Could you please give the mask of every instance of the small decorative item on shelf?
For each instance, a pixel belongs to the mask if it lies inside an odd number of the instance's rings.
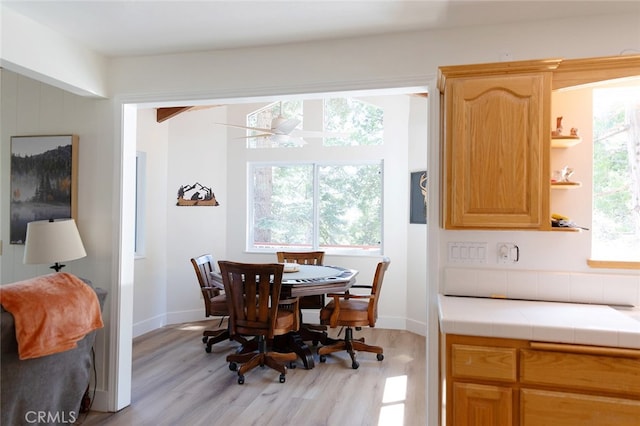
[[[564,166],[561,171],[561,181],[564,182],[570,182],[570,180],[569,178],[573,175],[574,171],[574,169],[567,166]]]
[[[556,136],[555,137],[563,135],[562,134],[563,128],[561,123],[563,118],[562,116],[556,118],[556,130],[552,131],[552,136]]]
[[[557,228],[571,228],[583,230],[589,230],[589,228],[583,227],[578,225],[571,221],[569,217],[555,213],[551,214],[551,223],[552,227]]]
[[[578,129],[574,127],[573,126],[570,130],[570,136],[574,137],[578,137],[579,136],[578,133]]]

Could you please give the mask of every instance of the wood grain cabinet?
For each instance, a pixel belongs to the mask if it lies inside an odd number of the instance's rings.
[[[515,425],[535,426],[542,425],[565,426],[638,426],[640,422],[640,350],[630,349],[534,342],[523,340],[490,338],[454,335],[444,335],[443,340],[445,348],[441,361],[444,375],[445,417],[447,426],[492,426]]]
[[[553,90],[611,79],[638,75],[640,68],[640,55],[572,60],[552,59],[440,67],[438,85],[441,95],[441,127],[443,187],[443,226],[447,229],[507,229],[558,230],[551,227],[549,201],[550,197],[551,97]]]
[[[474,67],[446,67],[440,69],[444,128],[445,178],[447,188],[445,227],[449,229],[466,228],[521,228],[540,229],[548,221],[549,149],[551,82],[550,63],[525,62],[516,72],[509,66],[492,64],[490,73]]]

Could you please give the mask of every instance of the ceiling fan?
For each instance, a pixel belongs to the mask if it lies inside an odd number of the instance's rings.
[[[254,127],[225,123],[215,123],[227,126],[237,128],[256,131],[257,134],[241,137],[238,138],[244,139],[267,138],[272,142],[279,145],[285,144],[299,146],[306,144],[304,138],[314,137],[318,138],[325,137],[344,137],[345,133],[340,133],[317,131],[311,131],[296,129],[301,122],[300,120],[293,118],[287,118],[280,114],[272,119],[270,128]]]

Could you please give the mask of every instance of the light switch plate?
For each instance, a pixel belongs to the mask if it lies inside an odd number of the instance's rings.
[[[448,242],[448,261],[451,263],[463,263],[480,264],[487,263],[487,242]]]

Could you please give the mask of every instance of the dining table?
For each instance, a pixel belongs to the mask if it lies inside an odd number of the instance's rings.
[[[356,282],[357,270],[334,266],[295,264],[286,263],[282,279],[281,299],[345,292]],[[289,350],[295,352],[301,359],[306,369],[314,369],[315,363],[311,349],[305,342],[308,336],[317,336],[317,340],[330,344],[332,339],[327,338],[326,334],[309,330],[297,330],[275,339],[274,344],[281,350]],[[215,280],[222,284],[222,278],[220,274],[215,272],[211,274]]]

